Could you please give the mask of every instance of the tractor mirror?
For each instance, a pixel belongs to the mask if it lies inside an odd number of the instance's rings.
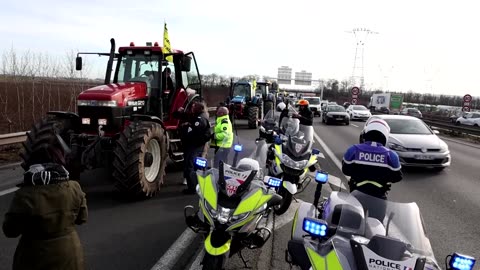
[[[182,71],[190,72],[191,66],[191,60],[192,60],[191,58],[187,56],[183,56],[182,67]]]
[[[77,71],[82,70],[82,57],[78,56],[76,58],[76,69]]]

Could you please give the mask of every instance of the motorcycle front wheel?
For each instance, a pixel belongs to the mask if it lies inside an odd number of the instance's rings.
[[[224,269],[225,264],[226,260],[226,256],[224,255],[217,256],[213,256],[210,254],[206,252],[205,253],[202,264],[203,264],[202,270],[220,270]]]
[[[281,215],[285,213],[288,209],[289,208],[292,201],[293,195],[286,189],[281,185],[277,193],[278,193],[278,195],[282,196],[282,199],[279,205],[274,206],[274,213],[277,215]]]

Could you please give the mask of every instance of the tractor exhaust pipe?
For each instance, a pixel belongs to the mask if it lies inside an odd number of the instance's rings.
[[[114,38],[112,38],[110,39],[111,47],[109,59],[107,64],[107,68],[105,76],[105,84],[109,84],[110,82],[111,74],[112,72],[113,62],[115,55],[115,42]]]

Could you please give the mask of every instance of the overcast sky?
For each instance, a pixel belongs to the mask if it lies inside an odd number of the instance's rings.
[[[65,1],[43,0],[3,0],[0,12],[0,52],[13,47],[18,51],[29,50],[62,55],[68,50],[93,51],[109,51],[109,38],[116,38],[117,46],[128,45],[131,40],[141,45],[148,41],[162,41],[164,19],[167,23],[172,47],[186,51],[194,51],[202,74],[213,73],[238,76],[253,74],[276,76],[278,67],[284,65],[292,67],[294,71],[306,70],[312,72],[315,79],[347,79],[352,73],[355,48],[355,36],[346,32],[354,28],[363,27],[380,33],[376,35],[369,35],[366,41],[364,62],[366,86],[388,87],[393,90],[414,90],[420,92],[443,93],[461,95],[468,93],[480,97],[479,79],[480,47],[478,5],[477,1],[445,1],[423,0],[386,1],[350,0],[323,1],[313,0],[279,1],[267,0],[217,1],[212,0],[132,1],[121,0],[109,1],[77,0]],[[103,77],[104,65],[94,70],[97,77]]]

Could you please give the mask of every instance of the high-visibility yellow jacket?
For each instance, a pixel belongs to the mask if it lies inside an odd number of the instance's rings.
[[[216,146],[224,148],[231,148],[233,143],[233,127],[228,115],[227,115],[216,118],[216,123],[214,129],[214,138],[211,143],[212,146]]]

